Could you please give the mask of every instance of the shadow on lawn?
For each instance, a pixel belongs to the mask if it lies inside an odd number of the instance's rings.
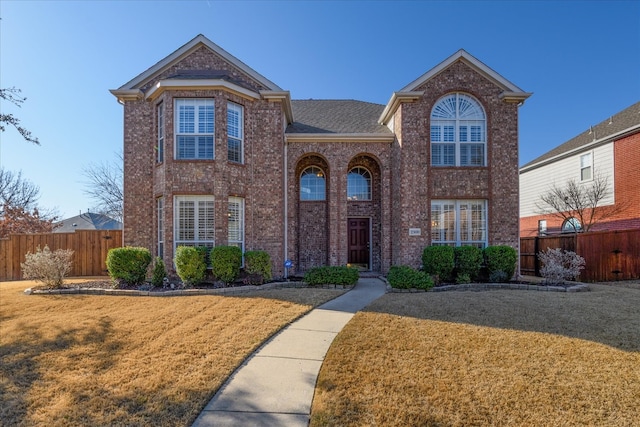
[[[18,340],[0,346],[0,388],[0,411],[3,419],[12,425],[31,424],[28,418],[28,404],[27,399],[32,386],[43,379],[40,373],[47,369],[41,369],[40,364],[46,363],[47,358],[42,356],[64,352],[79,346],[96,345],[100,350],[92,354],[92,361],[97,362],[96,366],[98,371],[109,369],[112,364],[112,355],[121,346],[118,342],[110,339],[111,321],[107,318],[101,318],[95,326],[87,328],[70,328],[61,330],[52,338],[46,338],[28,324],[21,324],[20,327],[23,331]],[[73,358],[72,353],[66,357]]]
[[[597,342],[626,351],[640,351],[640,317],[637,310],[640,305],[640,292],[635,289],[618,288],[600,285],[591,285],[591,292],[566,293],[505,290],[483,291],[460,291],[436,293],[398,293],[388,294],[373,302],[365,311],[414,317],[420,319],[459,323],[514,330],[555,334]]]

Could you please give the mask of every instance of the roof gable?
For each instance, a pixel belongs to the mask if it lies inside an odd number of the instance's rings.
[[[393,94],[382,114],[379,119],[379,123],[387,123],[402,102],[413,102],[420,98],[424,92],[419,90],[425,83],[441,73],[460,60],[473,70],[490,81],[502,90],[500,97],[505,102],[523,103],[532,93],[525,92],[520,88],[471,55],[462,48],[455,53],[415,80],[407,85],[399,91]]]
[[[519,171],[525,172],[564,157],[569,156],[581,151],[585,151],[597,146],[608,143],[632,133],[637,133],[640,129],[640,101],[614,115],[567,141],[522,166]]]
[[[183,59],[202,46],[207,48],[238,69],[267,88],[272,91],[282,91],[282,89],[274,83],[254,70],[244,63],[226,51],[203,35],[199,35],[148,69],[120,87],[117,91],[124,91],[138,89],[165,70]]]

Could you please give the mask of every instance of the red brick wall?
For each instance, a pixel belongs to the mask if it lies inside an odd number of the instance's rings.
[[[172,266],[173,248],[173,197],[179,195],[215,195],[215,244],[227,244],[227,209],[229,196],[243,197],[245,201],[245,250],[260,249],[270,252],[275,275],[283,274],[283,228],[282,221],[284,208],[283,175],[283,137],[284,119],[281,103],[260,100],[250,100],[222,90],[181,90],[164,92],[155,102],[139,101],[125,103],[125,146],[124,155],[125,193],[124,216],[124,244],[150,248],[156,254],[157,236],[156,197],[164,197],[165,251],[164,259],[167,266]],[[215,99],[215,160],[174,160],[173,155],[173,100],[182,97],[206,97]],[[229,65],[207,49],[200,48],[144,86],[149,87],[159,79],[178,73],[183,69],[224,69],[233,73],[235,78],[247,86],[262,89],[260,85]],[[244,165],[227,162],[226,121],[226,110],[228,100],[244,106]],[[159,102],[164,102],[165,132],[165,162],[156,165],[156,107]]]
[[[498,97],[503,91],[459,60],[449,68],[434,77],[416,90],[424,91],[425,95],[418,102],[402,104],[400,114],[396,114],[396,123],[401,123],[402,132],[398,134],[399,144],[393,147],[397,152],[398,164],[394,165],[396,176],[394,182],[394,192],[402,209],[394,219],[393,226],[398,236],[394,243],[394,264],[420,265],[420,256],[423,248],[430,244],[430,199],[488,199],[488,239],[490,245],[509,245],[518,249],[518,212],[519,206],[517,105],[506,103]],[[463,92],[474,96],[484,108],[487,119],[487,166],[482,168],[460,167],[430,167],[430,133],[429,118],[434,104],[443,96],[453,92]],[[408,228],[421,228],[421,236],[408,236]]]

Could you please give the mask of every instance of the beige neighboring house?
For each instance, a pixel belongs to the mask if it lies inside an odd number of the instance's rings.
[[[594,225],[590,231],[605,231],[635,229],[640,229],[640,169],[637,164],[640,157],[640,101],[586,130],[580,134],[521,167],[520,172],[520,225],[522,237],[574,232],[573,224],[579,229],[582,227],[577,218],[564,220],[549,214],[540,214],[540,196],[548,191],[554,184],[562,188],[568,180],[574,179],[580,185],[588,186],[592,185],[595,177],[602,176],[607,180],[610,192],[600,203],[601,209],[620,207],[615,214]]]
[[[518,108],[530,95],[462,49],[392,94],[386,105],[353,100],[291,100],[291,94],[205,37],[199,35],[117,89],[110,91],[124,107],[124,244],[149,248],[170,266],[177,245],[234,245],[246,250],[266,250],[271,256],[275,276],[283,275],[285,259],[293,262],[291,273],[305,271],[314,266],[351,264],[366,270],[385,273],[392,265],[420,266],[422,249],[430,245],[509,245],[518,249]]]

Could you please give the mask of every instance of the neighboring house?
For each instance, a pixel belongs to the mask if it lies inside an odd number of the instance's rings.
[[[275,274],[283,275],[285,259],[293,261],[293,272],[303,272],[314,266],[352,264],[367,270],[386,272],[392,264],[419,266],[423,248],[429,245],[508,245],[518,248],[518,108],[529,95],[462,49],[393,95],[386,106],[353,100],[292,100],[287,92],[203,36],[198,36],[118,89],[111,91],[124,106],[124,244],[148,247],[171,265],[176,245],[236,245],[244,250],[265,249],[271,256]]]
[[[579,227],[583,226],[575,219],[564,220],[548,214],[541,214],[540,203],[540,196],[548,191],[554,185],[562,188],[568,180],[573,179],[581,185],[590,186],[598,176],[606,178],[610,192],[600,205],[605,209],[615,208],[616,213],[595,224],[590,231],[640,229],[640,170],[637,163],[640,158],[640,102],[614,115],[570,140],[526,164],[520,170],[520,228],[522,237],[527,237],[573,231],[572,223]]]
[[[121,222],[104,215],[90,212],[87,212],[61,221],[54,224],[54,233],[73,232],[77,230],[120,230],[123,228]]]

